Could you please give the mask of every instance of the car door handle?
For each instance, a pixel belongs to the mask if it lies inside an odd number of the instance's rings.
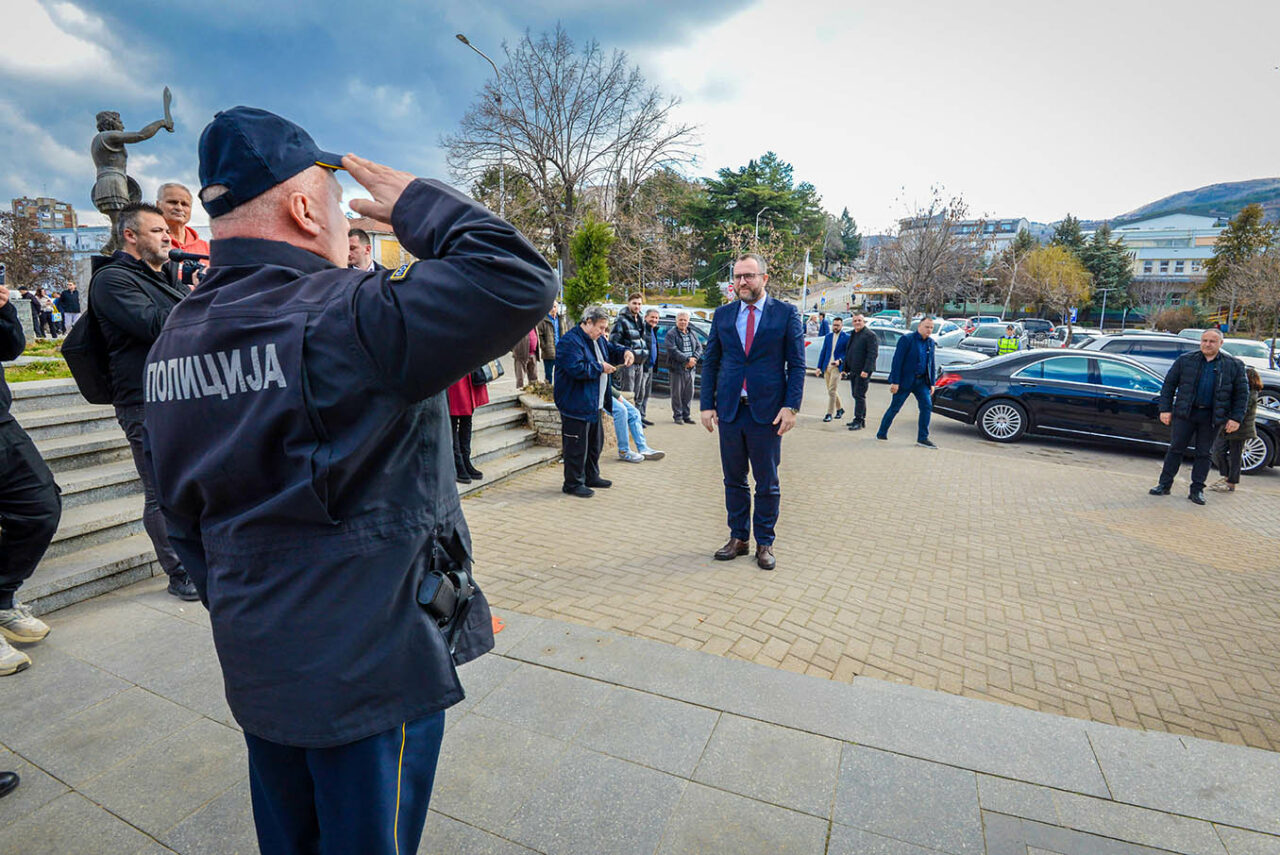
[[[1036,385],[1035,383],[1027,381],[1017,381],[1017,386],[1028,387],[1032,387]]]
[[[1123,397],[1121,394],[1108,392],[1103,394],[1105,397],[1111,399],[1118,399]]]

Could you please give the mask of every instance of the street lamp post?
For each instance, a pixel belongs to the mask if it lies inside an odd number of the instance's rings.
[[[458,32],[455,37],[462,43],[471,49],[490,64],[494,72],[496,81],[498,85],[495,87],[494,98],[500,116],[502,120],[502,98],[500,90],[501,79],[496,64],[484,53],[472,44],[464,34]],[[500,144],[499,151],[499,189],[500,217],[505,218],[505,181],[504,150]]]
[[[770,209],[769,206],[765,206],[757,215],[755,219],[754,239],[758,246],[758,236],[760,217],[766,211]]]

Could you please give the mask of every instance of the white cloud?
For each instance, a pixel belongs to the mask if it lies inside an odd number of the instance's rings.
[[[116,59],[89,36],[105,33],[105,24],[70,3],[62,2],[46,7],[35,0],[6,0],[4,11],[4,26],[0,28],[0,69],[25,79],[43,82],[88,83],[131,96],[141,91],[137,83],[123,73]]]

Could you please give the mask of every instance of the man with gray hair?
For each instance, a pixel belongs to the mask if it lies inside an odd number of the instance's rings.
[[[698,360],[702,357],[703,347],[697,336],[690,329],[691,313],[685,309],[677,313],[675,327],[667,333],[664,344],[664,354],[670,380],[670,390],[673,419],[676,424],[696,424],[691,417],[691,405],[694,383],[694,374]]]
[[[561,415],[564,476],[562,492],[582,498],[594,496],[594,488],[610,488],[611,481],[601,478],[599,470],[599,458],[603,445],[603,430],[599,414],[610,402],[610,376],[621,366],[626,367],[634,364],[634,352],[608,339],[609,319],[608,312],[599,306],[591,306],[584,310],[580,323],[564,334],[556,344],[557,361],[553,387],[554,401]]]
[[[172,248],[185,252],[208,256],[209,252],[209,244],[188,224],[192,213],[192,195],[186,186],[175,182],[161,184],[158,190],[156,206],[161,210],[168,228]]]

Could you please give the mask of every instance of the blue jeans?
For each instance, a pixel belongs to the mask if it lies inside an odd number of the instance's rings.
[[[884,437],[896,416],[909,396],[915,395],[919,411],[917,442],[925,442],[928,438],[932,407],[931,388],[926,377],[919,376],[910,384],[900,384],[897,393],[893,395],[890,406],[883,416],[878,432],[878,436]]]
[[[614,397],[611,412],[614,424],[619,452],[626,453],[630,448],[628,429],[636,441],[636,451],[641,454],[651,451],[647,445],[643,432],[642,417],[641,413],[632,403],[621,397]]]

